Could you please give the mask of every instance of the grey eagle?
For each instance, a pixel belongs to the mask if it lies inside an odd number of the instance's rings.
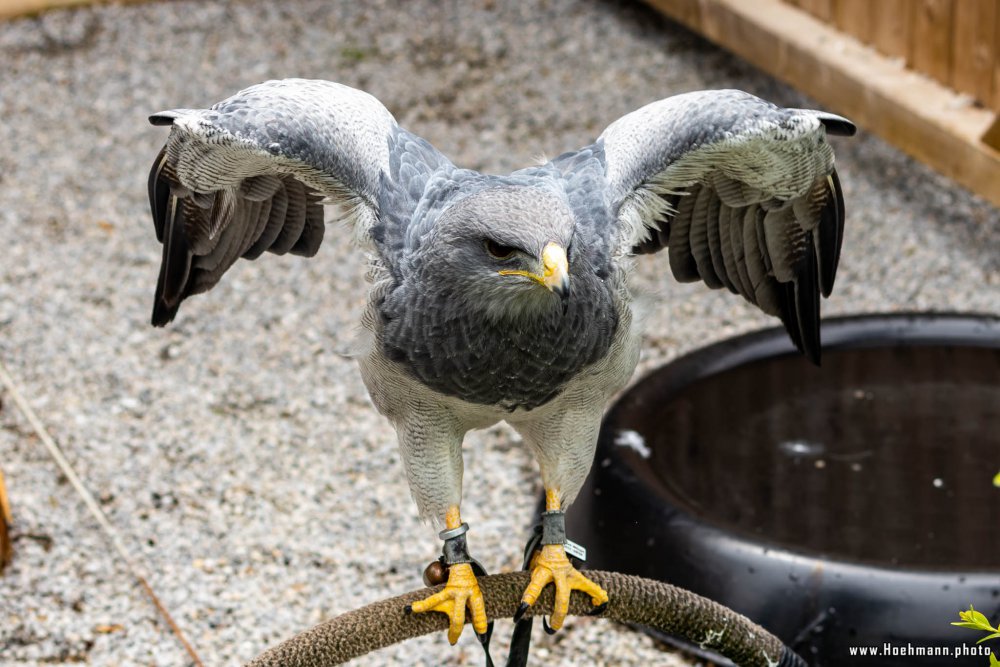
[[[591,145],[502,177],[459,168],[424,140],[402,128],[375,98],[355,89],[325,81],[291,79],[257,84],[205,110],[180,109],[153,114],[149,121],[172,128],[149,176],[149,198],[162,260],[151,319],[157,327],[171,322],[184,298],[211,289],[238,258],[256,259],[265,251],[313,256],[325,232],[324,204],[335,204],[336,217],[351,222],[355,241],[372,256],[360,370],[375,406],[394,425],[407,478],[421,516],[440,527],[448,582],[442,591],[412,606],[412,612],[440,611],[450,616],[449,641],[458,641],[468,608],[476,633],[483,637],[488,625],[460,514],[463,434],[506,419],[537,459],[547,497],[541,544],[533,559],[531,581],[522,598],[522,614],[548,583],[555,583],[556,607],[549,626],[562,626],[572,589],[585,592],[599,608],[608,594],[574,568],[566,556],[563,511],[574,500],[590,468],[605,404],[629,379],[638,361],[641,337],[629,285],[634,255],[665,250],[674,278],[730,290],[782,321],[795,345],[815,362],[820,358],[819,297],[831,294],[845,225],[843,197],[827,135],[852,135],[856,129],[846,118],[818,111],[781,108],[741,91],[725,90],[687,93],[654,102],[613,122]]]

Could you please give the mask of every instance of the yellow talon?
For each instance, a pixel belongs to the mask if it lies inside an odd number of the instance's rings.
[[[550,583],[555,583],[554,609],[547,627],[553,631],[560,629],[568,612],[570,597],[572,590],[578,590],[590,595],[594,607],[598,608],[607,603],[609,599],[607,592],[576,570],[569,561],[563,544],[545,544],[533,557],[531,563],[531,579],[522,597],[522,602],[515,621],[536,601],[544,587]],[[561,509],[561,493],[557,487],[546,487],[546,511],[557,512]]]
[[[449,618],[448,640],[453,645],[458,641],[465,623],[466,605],[472,615],[473,628],[479,636],[487,631],[487,620],[484,599],[475,576],[469,563],[462,563],[450,566],[448,581],[443,590],[411,605],[412,612],[419,613],[435,611],[447,614]]]
[[[555,584],[555,597],[553,610],[549,623],[550,629],[555,630],[561,628],[568,613],[570,595],[573,590],[579,590],[589,595],[595,608],[608,602],[608,594],[598,585],[584,576],[572,566],[562,544],[549,544],[542,547],[541,551],[534,555],[531,565],[531,580],[522,597],[522,603],[529,606],[534,604],[544,587],[551,582]]]

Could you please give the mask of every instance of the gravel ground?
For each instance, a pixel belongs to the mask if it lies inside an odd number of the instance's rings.
[[[0,240],[0,355],[137,560],[152,572],[151,584],[207,665],[240,664],[273,643],[337,613],[419,586],[419,572],[439,547],[434,533],[415,518],[388,424],[372,409],[353,361],[346,358],[364,296],[363,270],[345,235],[332,229],[317,259],[284,258],[239,264],[211,294],[187,302],[176,324],[162,331],[147,325],[159,255],[145,201],[146,171],[166,132],[146,125],[145,115],[166,108],[207,105],[261,79],[296,76],[334,79],[373,92],[406,125],[466,167],[503,172],[587,143],[617,116],[674,92],[735,86],[787,105],[806,106],[810,101],[655,14],[641,4],[587,0],[372,3],[262,0],[241,2],[175,2],[86,9],[0,24]],[[7,396],[0,414],[0,459],[13,497],[16,560],[0,581],[0,664],[184,665],[190,662]],[[911,309],[1000,312],[1000,215],[998,211],[865,133],[836,143],[850,213],[839,282],[825,314]],[[504,427],[468,436],[465,504],[474,551],[490,570],[514,569],[539,486],[535,465]],[[655,298],[641,372],[703,343],[771,323],[733,296],[675,284],[665,276],[664,257],[643,259],[639,281]],[[643,636],[601,621],[584,618],[552,638],[537,634],[535,654],[550,664],[686,665]],[[454,650],[438,635],[379,652],[356,664],[481,664],[479,646],[469,632]],[[497,642],[501,650],[510,626],[500,623]]]

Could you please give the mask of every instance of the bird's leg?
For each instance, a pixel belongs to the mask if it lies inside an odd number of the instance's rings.
[[[570,595],[573,590],[580,590],[590,596],[597,613],[608,603],[608,594],[599,586],[581,574],[570,562],[565,549],[566,540],[564,514],[561,508],[558,489],[546,488],[546,511],[543,517],[542,549],[532,557],[530,582],[523,595],[521,604],[515,617],[517,621],[537,599],[546,585],[555,583],[555,597],[553,610],[547,629],[553,631],[560,629],[568,612]]]
[[[423,600],[414,603],[407,609],[416,613],[435,611],[447,614],[450,620],[447,640],[453,645],[458,641],[464,626],[467,605],[472,615],[472,624],[477,635],[482,642],[486,636],[488,624],[485,609],[484,599],[473,571],[473,560],[468,554],[465,536],[469,526],[461,521],[459,507],[456,505],[449,508],[446,515],[446,529],[439,534],[444,541],[443,556],[445,565],[448,569],[448,579],[444,589]]]

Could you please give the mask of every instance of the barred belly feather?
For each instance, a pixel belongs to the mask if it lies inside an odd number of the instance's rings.
[[[457,312],[442,305],[464,303],[463,299],[444,290],[412,293],[402,290],[389,297],[380,309],[383,319],[382,345],[386,356],[404,366],[411,375],[433,390],[472,403],[496,406],[508,411],[519,409],[531,410],[546,403],[559,394],[567,382],[584,368],[605,356],[616,332],[618,318],[609,283],[593,275],[582,279],[574,276],[573,291],[563,310],[555,308],[538,317],[497,320],[481,309],[473,307]]]

